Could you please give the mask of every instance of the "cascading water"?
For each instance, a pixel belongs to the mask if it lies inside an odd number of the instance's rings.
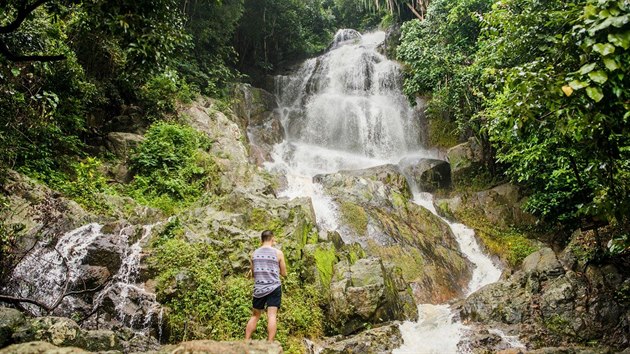
[[[103,226],[95,223],[91,223],[64,234],[57,242],[54,247],[43,241],[37,244],[34,248],[15,268],[8,284],[2,291],[17,297],[33,299],[51,308],[59,301],[54,313],[69,316],[75,313],[88,313],[99,309],[107,297],[110,305],[114,307],[116,320],[124,326],[135,329],[139,333],[148,334],[154,320],[160,321],[161,307],[156,300],[155,295],[136,283],[138,278],[142,247],[150,236],[153,225],[143,226],[139,239],[134,242],[129,239],[135,235],[135,229],[131,226],[124,227],[115,235],[103,233]],[[86,289],[85,280],[90,278],[89,272],[95,268],[87,264],[90,252],[100,252],[103,244],[110,253],[104,257],[119,258],[120,262],[117,271],[105,285],[91,289]],[[23,305],[36,315],[43,315],[42,309],[35,305],[27,304]],[[100,242],[101,246],[94,246]],[[96,326],[100,325],[97,319]]]
[[[318,184],[313,184],[312,177],[317,174],[334,172],[346,169],[358,169],[390,163],[396,164],[401,158],[409,154],[435,157],[435,154],[421,149],[417,112],[410,106],[401,89],[401,67],[385,57],[376,50],[385,37],[384,31],[361,35],[356,30],[338,30],[329,51],[320,57],[308,60],[292,76],[281,76],[276,78],[276,95],[279,101],[281,119],[286,135],[285,141],[275,146],[272,155],[274,161],[266,166],[287,176],[288,186],[282,195],[288,197],[307,196],[311,197],[320,228],[324,230],[337,230],[339,226],[336,216],[336,206],[329,197],[325,195]]]
[[[376,49],[386,36],[382,31],[362,35],[353,30],[339,30],[327,53],[319,57],[306,61],[293,75],[277,77],[276,92],[286,140],[275,146],[272,154],[273,162],[267,164],[267,168],[285,174],[288,184],[282,195],[288,197],[308,196],[312,200],[320,230],[338,230],[347,242],[337,219],[338,207],[311,178],[317,174],[331,173],[341,170],[361,169],[389,163],[397,164],[407,156],[437,158],[438,153],[421,149],[417,111],[411,108],[401,91],[401,71],[399,65],[380,54]],[[436,353],[465,352],[466,348],[458,347],[467,327],[455,320],[448,305],[423,304],[418,306],[419,318],[418,322],[406,322],[400,326],[405,343],[397,353]],[[444,220],[451,228],[462,251],[475,266],[467,294],[499,279],[500,271],[481,251],[470,228]],[[435,213],[430,194],[416,193],[414,201]]]

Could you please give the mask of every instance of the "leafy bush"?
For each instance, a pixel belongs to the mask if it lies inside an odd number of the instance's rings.
[[[208,149],[211,143],[207,137],[187,126],[164,122],[157,122],[150,127],[145,136],[145,140],[140,144],[137,151],[131,158],[131,165],[136,174],[128,192],[140,201],[160,208],[168,212],[172,212],[179,206],[186,205],[195,200],[205,191],[211,190],[217,179],[217,167],[209,154],[204,151]]]
[[[176,71],[167,68],[164,72],[153,76],[140,88],[139,94],[139,98],[145,108],[146,106],[146,113],[150,118],[155,119],[159,118],[163,113],[174,113],[178,101],[185,102],[190,102],[193,95],[189,86],[179,75]]]

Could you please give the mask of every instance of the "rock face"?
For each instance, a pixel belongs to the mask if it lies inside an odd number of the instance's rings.
[[[106,140],[106,145],[110,152],[111,152],[118,157],[125,160],[130,156],[133,151],[144,139],[142,135],[124,132],[112,132],[107,135]]]
[[[239,125],[242,130],[247,132],[247,136],[251,147],[251,157],[256,164],[260,165],[266,161],[270,161],[270,153],[274,144],[281,142],[284,138],[284,130],[280,121],[280,114],[275,110],[279,107],[274,95],[262,89],[252,87],[246,84],[242,84],[237,87],[235,94],[238,102],[232,107],[238,119]]]
[[[376,258],[359,259],[352,267],[346,262],[340,262],[335,265],[334,273],[330,289],[330,308],[328,312],[330,325],[337,328],[336,332],[346,335],[353,333],[370,325],[392,320],[415,320],[417,316],[417,309],[411,293],[411,290],[402,278],[401,274],[394,268],[384,265],[380,259]]]
[[[474,138],[470,138],[467,142],[454,146],[447,151],[447,159],[451,166],[452,180],[456,184],[470,175],[475,172],[482,162],[483,160],[483,153],[480,143]]]
[[[391,353],[392,350],[401,346],[403,342],[398,324],[395,323],[371,329],[362,332],[354,336],[348,337],[334,337],[326,340],[318,345],[320,352],[313,349],[309,350],[311,354],[318,353],[322,354],[363,353],[369,354],[384,353]]]
[[[390,262],[402,269],[404,279],[412,285],[416,301],[420,303],[441,303],[462,294],[470,277],[469,262],[460,252],[450,228],[439,218],[427,210],[409,201],[409,189],[402,174],[395,167],[387,165],[360,171],[344,171],[332,174],[315,176],[314,180],[322,184],[325,190],[339,206],[341,218],[345,225],[339,230],[345,243],[359,242],[370,256],[380,257],[385,263]]]
[[[526,226],[533,225],[536,220],[534,216],[522,210],[522,204],[526,201],[517,187],[511,184],[502,184],[491,189],[473,193],[466,193],[454,196],[449,199],[438,199],[435,203],[438,211],[442,216],[453,219],[460,219],[460,215],[470,209],[482,212],[485,218],[494,225],[505,226]]]
[[[433,192],[439,189],[445,189],[451,187],[451,168],[449,163],[443,160],[420,158],[405,158],[399,162],[399,166],[404,166],[401,171],[414,182],[420,191]]]
[[[461,311],[462,318],[484,323],[497,322],[509,325],[517,325],[522,338],[533,347],[565,345],[569,343],[583,343],[595,340],[602,344],[618,348],[627,347],[630,343],[630,310],[627,303],[616,295],[630,284],[630,280],[623,281],[623,277],[618,269],[613,265],[596,266],[588,264],[584,272],[563,265],[550,248],[543,248],[524,259],[522,268],[507,279],[484,287],[464,301]]]

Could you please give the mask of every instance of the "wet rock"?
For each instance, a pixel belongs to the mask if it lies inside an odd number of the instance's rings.
[[[348,337],[336,337],[328,339],[318,345],[322,350],[317,352],[321,354],[352,353],[364,353],[368,354],[383,353],[391,353],[392,350],[400,347],[403,343],[402,336],[397,323],[379,327],[366,330],[354,336]]]
[[[82,339],[85,344],[84,348],[90,351],[99,352],[115,350],[122,350],[122,346],[119,339],[116,334],[112,331],[108,330],[92,330],[90,331],[86,331],[82,333]]]
[[[278,342],[268,343],[270,342],[256,340],[248,341],[218,342],[210,340],[197,340],[185,342],[175,345],[165,346],[159,349],[157,353],[163,354],[180,353],[197,353],[220,354],[280,354],[284,352],[281,346]]]
[[[0,350],[1,354],[47,354],[64,354],[87,353],[85,350],[79,348],[73,347],[58,347],[54,345],[47,342],[41,341],[35,341],[26,343],[19,344],[15,344]]]
[[[484,217],[491,223],[502,227],[515,225],[520,226],[527,226],[534,225],[536,221],[535,217],[530,214],[523,211],[522,206],[525,200],[518,187],[510,184],[502,184],[491,189],[473,193],[456,194],[447,199],[437,199],[435,202],[438,213],[447,218],[456,220],[461,219],[461,215],[468,210],[476,210],[482,212]]]
[[[463,180],[465,180],[480,167],[483,160],[483,152],[480,144],[475,138],[471,138],[466,142],[455,146],[447,150],[447,160],[450,164],[451,168],[452,180],[456,184]]]
[[[118,157],[124,160],[128,159],[132,153],[140,144],[144,139],[142,135],[124,132],[112,132],[107,134],[106,141],[106,145],[109,151]]]
[[[391,268],[384,266],[381,260],[377,258],[359,259],[352,267],[345,261],[337,263],[334,268],[334,273],[330,289],[330,297],[329,322],[340,333],[347,335],[364,328],[370,324],[376,324],[393,320],[417,319],[416,307],[411,294],[411,290],[401,278],[399,273],[393,272]]]
[[[92,266],[101,266],[107,268],[110,274],[116,274],[120,268],[122,261],[121,252],[122,254],[121,246],[117,235],[109,234],[103,234],[98,237],[88,246],[85,258],[83,259],[83,263]]]
[[[266,161],[270,161],[270,155],[273,145],[280,142],[284,139],[284,130],[280,122],[280,117],[276,109],[278,105],[274,95],[262,89],[253,87],[246,84],[236,86],[235,95],[238,101],[233,107],[239,126],[243,131],[247,131],[249,142],[251,146],[251,156],[254,162],[259,165]]]
[[[12,343],[12,336],[16,329],[23,325],[26,321],[23,313],[15,309],[3,307],[0,307],[0,348]]]
[[[83,290],[96,288],[104,284],[109,280],[112,275],[106,266],[98,266],[84,265],[79,267],[80,278],[74,285],[73,289],[78,291]]]
[[[401,269],[405,280],[412,285],[416,302],[422,303],[440,303],[462,294],[470,277],[470,263],[461,253],[449,226],[428,210],[411,202],[406,195],[409,190],[406,181],[400,172],[389,165],[364,170],[343,172],[316,176],[314,180],[322,184],[324,189],[339,206],[340,219],[343,223],[338,230],[344,242],[350,244],[357,242],[362,245],[368,255],[382,258],[386,262],[391,262]],[[386,181],[397,181],[400,183],[391,183]]]
[[[24,326],[14,333],[13,338],[17,342],[45,341],[60,346],[80,346],[82,342],[81,339],[81,330],[76,322],[70,319],[62,317],[52,317],[48,316],[35,318],[31,320]]]
[[[451,183],[451,168],[449,163],[442,160],[422,158],[409,158],[409,157],[400,161],[399,164],[402,168],[403,173],[408,176],[415,183],[419,190],[427,192],[433,192],[439,189],[445,189],[450,187]]]

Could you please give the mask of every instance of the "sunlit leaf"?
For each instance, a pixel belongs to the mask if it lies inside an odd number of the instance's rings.
[[[566,85],[562,87],[562,90],[567,97],[571,96],[571,95],[573,92],[573,88],[570,87],[572,86]]]
[[[601,70],[597,70],[589,73],[589,78],[598,83],[601,84],[605,83],[608,79],[608,76],[605,71]]]
[[[582,66],[579,71],[580,73],[580,74],[584,75],[590,72],[596,67],[596,63],[590,63]]]
[[[603,56],[606,56],[615,52],[615,48],[612,44],[606,43],[598,43],[592,46],[594,51],[599,53]]]
[[[600,87],[593,86],[591,87],[586,88],[587,95],[596,102],[598,102],[602,100],[603,96],[603,92]]]
[[[630,31],[626,31],[621,33],[608,34],[608,41],[616,46],[626,49],[630,48]]]
[[[578,80],[574,80],[570,82],[568,84],[572,89],[577,90],[581,89],[590,85],[589,84],[588,82],[583,82]]]
[[[606,67],[609,71],[613,71],[619,68],[619,64],[617,62],[614,58],[606,57],[605,58],[604,56],[603,61]]]

